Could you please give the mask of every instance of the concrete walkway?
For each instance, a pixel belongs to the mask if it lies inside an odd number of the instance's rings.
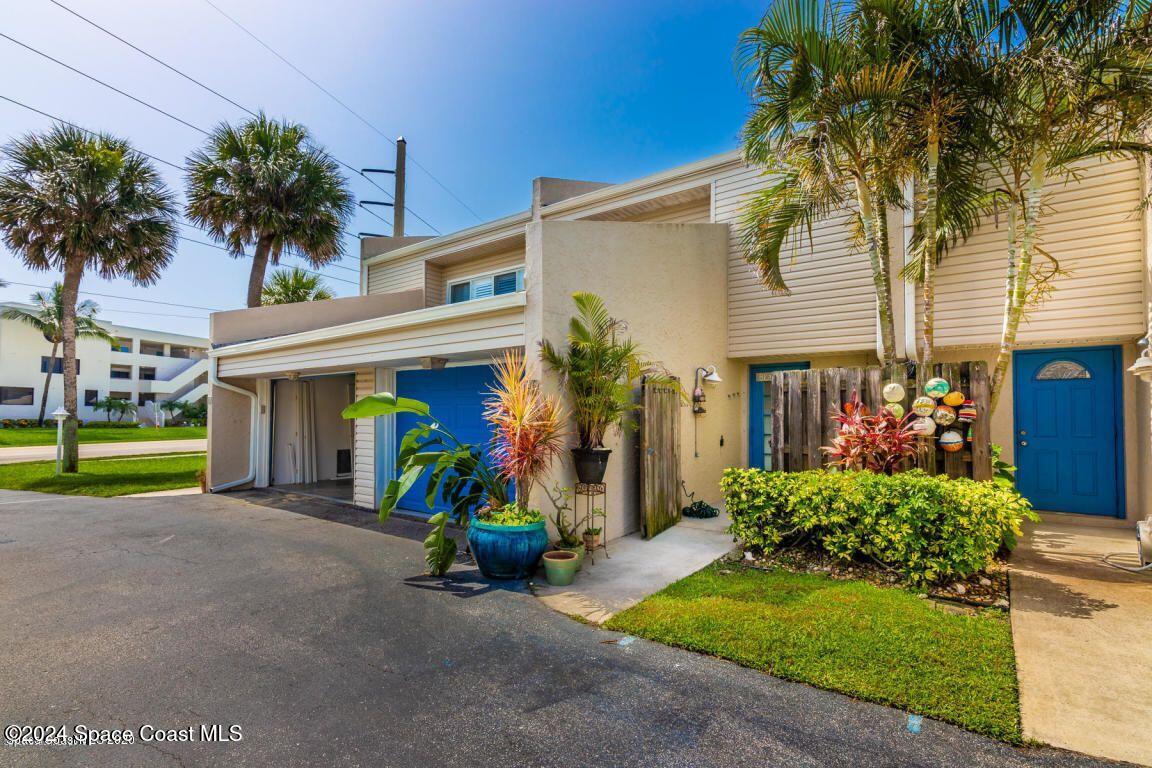
[[[650,540],[643,540],[638,533],[608,543],[608,558],[601,549],[595,553],[594,564],[588,556],[573,585],[566,587],[548,586],[542,570],[533,582],[534,591],[547,606],[568,615],[578,615],[593,623],[599,624],[650,595],[702,568],[736,547],[726,530],[729,521],[726,515],[709,519],[685,518],[675,526]]]
[[[124,495],[117,498],[152,498],[178,496],[198,495],[203,493],[198,485],[193,487],[181,488]]]
[[[80,444],[79,449],[79,458],[115,457],[173,453],[202,452],[207,451],[207,439],[189,439],[185,440],[139,441]],[[54,460],[56,455],[56,445],[0,448],[0,464],[46,460]]]
[[[1135,534],[1133,529],[1048,522],[1030,527],[1011,559],[1012,626],[1017,658],[1024,736],[1052,745],[1107,758],[1152,765],[1152,575],[1130,575],[1100,563],[1100,556],[1119,551],[1135,562]]]

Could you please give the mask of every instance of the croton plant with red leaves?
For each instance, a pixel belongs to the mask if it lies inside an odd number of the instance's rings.
[[[890,475],[902,468],[907,461],[915,456],[918,450],[917,434],[911,428],[911,415],[900,420],[886,406],[874,415],[859,399],[857,393],[853,392],[852,397],[833,417],[839,425],[833,445],[822,449],[828,456],[830,465],[849,470],[866,470]]]

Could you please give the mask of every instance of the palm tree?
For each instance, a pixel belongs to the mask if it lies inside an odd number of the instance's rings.
[[[859,4],[856,11],[863,39],[870,41],[874,53],[892,64],[913,67],[906,100],[895,112],[896,119],[906,121],[913,140],[904,146],[911,154],[914,187],[911,258],[900,277],[920,283],[922,317],[919,356],[921,374],[930,376],[934,350],[935,268],[948,249],[973,233],[992,204],[981,163],[987,156],[986,148],[978,141],[973,125],[979,121],[980,98],[972,90],[988,67],[989,43],[999,18],[984,0],[868,0]]]
[[[987,158],[997,175],[997,192],[1007,209],[1008,253],[1001,338],[992,376],[992,410],[998,404],[1022,319],[1053,291],[1053,281],[1063,272],[1058,261],[1042,248],[1039,233],[1047,187],[1076,178],[1078,164],[1093,157],[1144,156],[1152,151],[1144,130],[1152,114],[1152,38],[1149,33],[1152,16],[1148,3],[1109,0],[1087,3],[1075,0],[1030,0],[1011,4],[1000,20],[999,47],[989,72],[979,83],[983,90],[986,144],[996,152]]]
[[[29,134],[9,143],[0,152],[5,163],[0,171],[0,224],[6,245],[32,270],[61,270],[61,344],[63,348],[64,407],[69,413],[63,427],[63,472],[73,473],[78,469],[76,351],[78,296],[83,275],[91,268],[107,279],[124,277],[139,285],[153,284],[174,256],[177,235],[175,199],[150,161],[123,139],[59,124],[45,132]]]
[[[113,412],[117,411],[119,407],[120,399],[108,396],[95,402],[92,407],[97,413],[102,412],[106,412],[108,417],[107,421],[111,422]]]
[[[235,258],[244,257],[246,247],[255,246],[247,294],[247,306],[260,307],[266,269],[269,262],[276,266],[284,253],[301,257],[317,268],[343,257],[342,235],[355,203],[335,160],[324,151],[312,146],[308,130],[299,124],[276,121],[261,114],[237,127],[222,123],[212,131],[203,148],[193,153],[187,162],[187,217],[224,245]]]
[[[856,241],[864,247],[870,262],[880,324],[883,362],[888,366],[896,361],[887,217],[889,207],[900,204],[901,182],[911,175],[913,133],[899,111],[909,101],[914,84],[912,63],[888,61],[866,42],[861,21],[841,3],[822,0],[780,0],[771,5],[758,26],[742,35],[740,60],[749,80],[754,109],[743,130],[745,156],[750,162],[780,174],[779,180],[754,196],[746,209],[742,231],[747,260],[757,267],[768,289],[787,292],[781,268],[781,252],[785,244],[833,212],[850,209]]]
[[[46,407],[58,349],[63,340],[63,322],[64,306],[62,284],[56,281],[48,292],[36,291],[31,297],[34,308],[7,307],[0,314],[3,318],[22,322],[34,328],[51,344],[50,362],[47,369],[38,420],[39,425],[44,426]],[[76,307],[76,338],[102,339],[112,343],[116,338],[95,321],[95,317],[99,310],[98,304],[90,300],[79,301]]]
[[[276,269],[264,284],[261,299],[262,305],[274,305],[334,299],[334,295],[319,276],[307,273],[298,268]]]

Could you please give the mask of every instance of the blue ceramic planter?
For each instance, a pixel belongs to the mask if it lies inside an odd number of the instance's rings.
[[[548,549],[549,541],[544,521],[526,525],[512,526],[495,525],[472,519],[467,530],[467,538],[474,558],[482,574],[491,579],[521,579],[530,576],[535,570],[543,553]]]

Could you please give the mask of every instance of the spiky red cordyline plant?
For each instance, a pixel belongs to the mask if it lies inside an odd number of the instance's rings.
[[[840,425],[832,446],[821,449],[829,456],[829,464],[851,470],[865,470],[891,475],[918,452],[917,435],[910,427],[911,416],[899,420],[886,406],[876,414],[871,414],[854,390],[852,397],[834,417]]]
[[[517,351],[508,351],[493,367],[496,379],[486,403],[485,419],[494,427],[491,451],[492,461],[502,475],[515,483],[517,505],[526,510],[531,491],[538,477],[548,470],[553,460],[562,453],[565,446],[565,416],[558,397],[548,397],[541,392],[538,383],[529,378],[523,353]]]

